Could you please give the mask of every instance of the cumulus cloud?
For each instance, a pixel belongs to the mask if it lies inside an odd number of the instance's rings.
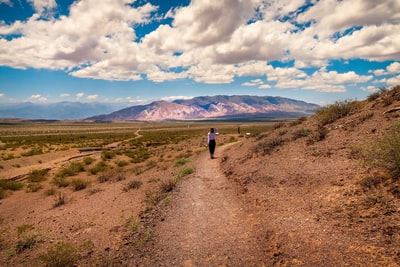
[[[93,94],[95,95],[88,95],[87,98],[89,100],[96,100],[97,99],[99,95],[97,94]]]
[[[77,101],[78,100],[84,97],[85,94],[81,92],[82,93],[77,93],[76,96]]]
[[[260,79],[254,79],[256,80],[252,80],[248,82],[242,83],[243,86],[258,86],[264,84],[264,82]]]
[[[209,84],[232,83],[238,77],[266,77],[268,84],[259,84],[260,88],[269,88],[273,83],[279,88],[303,88],[309,90],[344,92],[346,83],[357,84],[372,80],[370,76],[363,76],[353,72],[341,73],[318,71],[311,75],[305,69],[328,67],[330,61],[360,58],[370,61],[398,60],[400,56],[400,2],[396,0],[377,1],[373,0],[334,1],[224,0],[193,0],[186,6],[173,8],[162,18],[156,6],[149,3],[133,7],[133,0],[94,0],[76,1],[70,6],[69,14],[51,17],[52,13],[57,11],[56,0],[28,0],[37,12],[25,21],[16,21],[10,24],[0,23],[0,35],[9,37],[0,39],[0,65],[23,69],[28,68],[40,68],[66,71],[74,77],[109,80],[134,81],[145,79],[156,82],[190,79],[196,82]],[[140,37],[136,32],[140,27],[157,19],[166,19],[171,21]],[[378,76],[399,73],[399,62],[394,62],[385,70],[374,70],[371,74]],[[274,68],[269,63],[274,61],[293,62],[293,66]],[[389,83],[396,81],[396,77],[389,77],[385,80]],[[13,4],[8,0],[0,0],[0,4]],[[248,86],[251,82],[242,84]]]
[[[49,16],[52,12],[57,6],[56,1],[54,0],[28,0],[28,2],[32,5],[34,9],[39,15],[44,16]]]
[[[0,93],[0,98],[4,97],[6,95],[4,93]]]
[[[67,97],[71,96],[70,95],[69,93],[64,93],[59,95],[61,96],[59,97],[64,97],[62,98]]]
[[[395,74],[396,74],[400,73],[400,64],[399,62],[395,62],[393,63],[387,67],[387,69],[388,73]]]
[[[42,96],[43,95],[37,94],[33,95],[29,98],[30,101],[35,102],[47,102],[47,98]]]

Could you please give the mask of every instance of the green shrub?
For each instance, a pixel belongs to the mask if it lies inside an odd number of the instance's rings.
[[[117,161],[116,163],[118,167],[123,167],[129,165],[129,162],[122,160],[121,161]]]
[[[385,170],[396,180],[400,178],[400,125],[397,125],[391,129],[382,137],[376,140],[369,145],[366,149],[364,154],[365,162],[369,165],[375,167],[381,168]]]
[[[27,157],[37,155],[43,154],[43,153],[42,149],[33,149],[27,152],[21,153],[22,156]]]
[[[195,168],[193,167],[187,167],[182,169],[178,172],[177,176],[177,180],[178,180],[182,178],[195,172]]]
[[[29,224],[24,224],[17,226],[17,230],[18,236],[19,236],[24,233],[28,231],[33,229],[33,226]]]
[[[33,170],[28,174],[28,178],[27,178],[29,182],[37,183],[46,180],[46,175],[48,172],[48,170],[46,169],[43,169],[39,170]]]
[[[88,186],[89,182],[87,181],[85,181],[81,179],[73,179],[70,184],[75,192],[76,191],[77,191],[85,189]]]
[[[333,122],[337,120],[338,119],[345,117],[352,114],[357,110],[360,108],[360,102],[356,101],[348,100],[344,100],[346,101],[338,101],[333,104],[327,106],[320,109],[316,111],[317,118],[322,125],[325,125]]]
[[[187,158],[180,158],[179,160],[178,158],[175,162],[175,166],[180,166],[184,165],[189,162],[191,161]]]
[[[101,152],[103,153],[102,154],[101,157],[103,161],[105,161],[109,159],[111,159],[115,157],[115,153],[111,151],[105,150]]]
[[[147,149],[143,147],[140,147],[134,150],[129,150],[124,152],[125,155],[131,158],[132,163],[139,163],[143,162],[149,158],[150,156],[150,155]]]
[[[41,235],[35,231],[30,231],[22,233],[21,233],[18,238],[15,250],[16,250],[16,253],[22,253],[24,250],[33,248],[37,243],[43,242],[43,239]]]
[[[55,195],[56,191],[56,189],[52,188],[49,189],[45,191],[45,195],[48,196]]]
[[[67,177],[61,176],[55,176],[53,179],[53,184],[54,184],[59,187],[65,187],[69,186],[70,182],[65,178]]]
[[[63,168],[57,172],[56,176],[63,177],[69,176],[73,176],[85,170],[82,162],[71,162],[69,166]]]
[[[41,184],[37,183],[29,183],[27,186],[27,192],[37,192],[43,188],[43,186]]]
[[[52,267],[70,267],[75,266],[76,261],[79,259],[79,255],[78,250],[74,245],[60,241],[53,247],[47,251],[47,253],[40,255],[39,258],[41,260],[45,263],[45,266]]]
[[[6,190],[17,191],[21,189],[25,185],[21,182],[18,182],[13,180],[7,179],[0,179],[0,189]]]
[[[5,189],[4,191],[4,189],[0,187],[0,199],[3,199],[7,197],[8,195],[6,191]]]
[[[105,170],[106,170],[107,166],[107,164],[103,161],[98,162],[94,167],[93,167],[89,169],[89,172],[92,174],[96,174]]]
[[[85,165],[89,165],[93,163],[95,160],[94,158],[90,157],[85,157],[84,159],[83,157],[83,162]]]

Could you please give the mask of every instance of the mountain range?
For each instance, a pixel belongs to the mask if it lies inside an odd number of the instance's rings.
[[[218,96],[203,96],[185,100],[176,100],[171,102],[161,101],[157,101],[144,105],[129,106],[129,103],[92,103],[70,102],[62,102],[46,104],[38,104],[30,102],[18,103],[8,103],[0,105],[0,118],[38,119],[51,120],[80,120],[82,119],[100,121],[152,121],[175,120],[226,119],[249,119],[252,117],[292,117],[307,116],[313,114],[318,105],[282,97],[262,96],[230,96],[220,95]]]
[[[129,106],[129,103],[90,103],[72,102],[64,101],[66,102],[50,103],[45,103],[39,104],[30,102],[16,103],[8,103],[0,105],[0,118],[8,118],[31,119],[60,120],[71,120],[82,119],[104,113],[110,113]]]
[[[232,96],[218,95],[220,96],[205,96],[197,97],[187,100],[177,100],[170,102],[162,101],[158,101],[145,105],[139,105],[126,108],[107,114],[90,117],[87,119],[98,121],[152,121],[175,120],[190,120],[211,119],[248,118],[265,116],[266,117],[295,117],[312,115],[319,106],[318,105],[282,97],[262,96],[240,96],[236,95]]]

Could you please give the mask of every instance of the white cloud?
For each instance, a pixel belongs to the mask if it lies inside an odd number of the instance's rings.
[[[77,100],[82,99],[80,98],[84,97],[85,94],[81,92],[82,93],[77,93],[76,96]]]
[[[0,93],[0,98],[4,97],[6,95],[4,93]]]
[[[242,83],[242,86],[259,86],[264,84],[264,82],[260,79],[254,79],[256,80],[252,80],[248,82]]]
[[[166,97],[162,97],[161,100],[168,101],[181,100],[186,100],[191,99],[194,97],[192,96],[168,96]]]
[[[59,97],[64,97],[62,98],[67,97],[71,96],[70,95],[69,93],[64,93],[59,95],[61,96]]]
[[[299,79],[279,79],[276,86],[279,88],[302,88],[306,90],[313,90],[323,92],[346,92],[345,84],[353,84],[364,83],[372,80],[373,76],[363,76],[359,75],[352,71],[344,73],[339,73],[335,71],[331,71],[327,72],[324,68],[320,70],[315,72],[310,76],[303,77]]]
[[[97,99],[99,95],[97,94],[93,94],[95,95],[88,95],[87,98],[89,100],[96,100]]]
[[[29,0],[37,13],[25,21],[17,21],[9,25],[0,24],[0,34],[4,36],[19,36],[13,39],[0,38],[0,65],[10,66],[14,68],[35,68],[67,70],[71,76],[95,79],[133,81],[144,79],[161,82],[187,78],[200,83],[231,83],[238,77],[265,77],[270,84],[258,84],[260,88],[269,88],[272,82],[280,88],[300,88],[315,90],[343,92],[347,83],[357,84],[369,81],[371,76],[361,76],[354,72],[340,73],[321,71],[308,76],[304,69],[312,67],[327,67],[332,59],[348,59],[361,58],[373,61],[400,59],[400,2],[396,0],[309,1],[301,0],[286,1],[274,0],[269,1],[259,0],[192,0],[188,6],[174,8],[164,16],[173,19],[171,24],[160,25],[157,29],[138,40],[135,28],[160,18],[155,6],[148,4],[133,8],[133,0],[95,0],[75,1],[70,7],[69,15],[51,18],[44,20],[42,16],[49,16],[57,10],[56,0]],[[375,76],[399,73],[400,63],[395,62],[385,69],[372,71]],[[294,62],[294,67],[272,68],[269,61]],[[304,10],[304,3],[313,3],[312,7]],[[7,0],[0,0],[4,4],[12,4]],[[254,84],[250,82],[243,86]]]
[[[376,69],[378,70],[369,71],[369,73],[372,73],[377,76],[381,76],[386,74],[386,71],[383,69]]]
[[[397,76],[386,79],[386,84],[389,86],[393,86],[400,85],[400,75],[397,75]]]
[[[45,17],[50,15],[53,10],[57,7],[56,1],[54,0],[28,0],[29,4],[30,2],[36,12],[40,15]]]
[[[393,62],[392,64],[387,67],[387,71],[391,74],[396,74],[400,73],[400,63],[398,62]]]
[[[47,98],[42,96],[39,94],[34,94],[36,95],[32,95],[29,99],[30,101],[37,102],[47,102]]]
[[[378,88],[374,86],[368,86],[366,87],[361,87],[361,90],[371,93],[374,93],[379,91],[379,88]]]
[[[11,7],[13,6],[13,2],[12,4],[11,0],[0,0],[0,4],[5,4]]]

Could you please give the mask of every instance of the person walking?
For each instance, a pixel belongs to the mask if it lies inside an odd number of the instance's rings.
[[[210,132],[208,134],[208,145],[210,154],[210,158],[213,159],[214,159],[214,155],[216,144],[216,135],[218,132],[218,130],[213,128],[210,128]]]

